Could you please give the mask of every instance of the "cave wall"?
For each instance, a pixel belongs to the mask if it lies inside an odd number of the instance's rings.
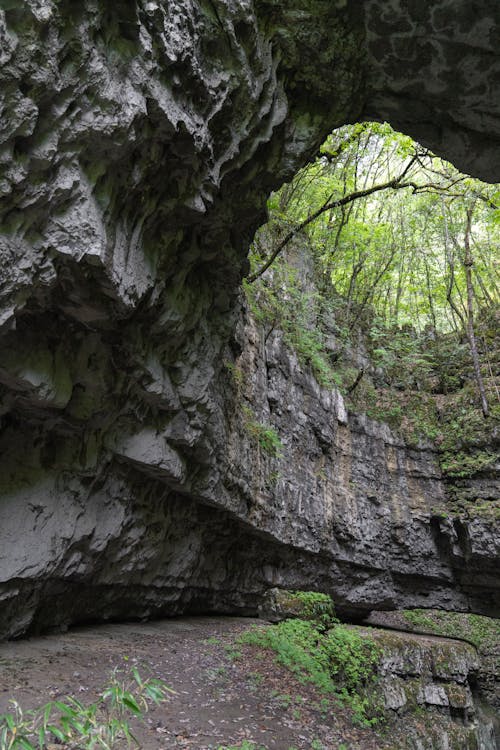
[[[229,388],[223,402],[230,433],[217,465],[224,468],[224,483],[230,487],[232,498],[241,497],[246,505],[245,515],[255,528],[262,529],[294,548],[313,553],[318,558],[308,575],[312,587],[330,592],[340,613],[354,618],[372,609],[398,609],[406,607],[434,607],[491,614],[499,613],[500,597],[497,572],[500,550],[498,520],[491,514],[459,514],[450,507],[448,485],[441,473],[437,452],[430,443],[408,444],[386,425],[360,414],[348,413],[340,392],[320,386],[310,369],[301,364],[296,353],[286,345],[282,331],[262,328],[247,310],[236,329],[236,339],[243,351],[233,360],[226,349]],[[269,450],[259,437],[261,427],[271,428],[282,443],[278,451]],[[469,479],[471,493],[479,497],[483,489],[483,476]],[[498,487],[498,473],[491,481]]]
[[[368,95],[364,110],[365,115],[386,119],[396,128],[408,133],[435,152],[446,157],[466,173],[474,174],[487,181],[499,181],[498,150],[498,119],[500,112],[500,62],[498,56],[500,41],[500,11],[495,0],[479,0],[473,3],[453,0],[441,0],[429,3],[407,0],[369,0],[363,3],[368,65],[367,79]]]
[[[499,175],[491,149],[499,141],[494,44],[495,7],[484,2],[473,23],[467,20],[468,3],[440,3],[442,16],[411,2],[359,3],[288,0],[137,1],[127,2],[29,0],[3,3],[0,10],[2,116],[0,122],[0,458],[0,589],[2,636],[88,618],[177,612],[187,608],[252,609],[268,582],[330,588],[332,580],[346,610],[408,602],[411,590],[421,587],[422,564],[393,545],[384,565],[403,565],[401,585],[380,571],[368,539],[358,543],[364,524],[384,514],[377,502],[360,500],[355,540],[344,539],[340,514],[334,523],[328,503],[308,497],[315,519],[297,518],[296,465],[265,513],[259,489],[247,476],[261,470],[243,459],[259,460],[242,441],[242,426],[227,409],[232,397],[224,365],[230,339],[236,355],[245,344],[230,336],[236,324],[238,283],[245,268],[245,251],[262,214],[266,195],[308,159],[333,126],[367,116],[390,117],[442,153],[483,176]],[[457,580],[449,565],[457,530],[437,528],[418,507],[412,517],[412,533],[447,548],[426,581],[433,604],[494,610],[493,597],[483,596],[494,550],[476,565],[475,546]],[[421,109],[410,110],[397,38],[418,38],[412,85],[419,85]],[[363,457],[371,449],[367,432],[384,428],[352,424],[348,438]],[[429,49],[445,89],[433,93],[429,80]],[[465,72],[478,70],[484,87],[475,90]],[[391,514],[407,514],[391,488]],[[346,512],[359,497],[349,492],[338,501]],[[325,416],[334,409],[333,396],[321,395]],[[460,58],[446,52],[457,38],[462,46]],[[319,394],[309,381],[303,394],[308,402]],[[343,426],[321,438],[338,442]],[[424,471],[415,486],[434,482]],[[402,447],[386,447],[400,461]],[[427,37],[426,57],[418,51]],[[477,119],[461,116],[473,108]],[[293,459],[306,460],[299,448]]]

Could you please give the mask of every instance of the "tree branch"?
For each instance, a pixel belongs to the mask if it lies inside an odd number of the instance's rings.
[[[417,160],[416,154],[410,160],[403,171],[399,176],[385,182],[370,187],[365,189],[355,191],[341,198],[331,202],[331,195],[321,207],[311,214],[303,221],[287,233],[283,240],[279,243],[260,269],[247,277],[247,282],[252,283],[258,278],[267,270],[290,241],[301,231],[325,212],[332,209],[344,206],[358,199],[366,197],[376,192],[387,189],[397,189],[407,187],[413,187],[413,183],[402,183],[402,181]]]

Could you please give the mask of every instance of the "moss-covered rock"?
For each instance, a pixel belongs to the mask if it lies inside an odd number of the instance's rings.
[[[412,750],[495,750],[495,720],[484,713],[476,688],[477,677],[480,670],[480,660],[475,646],[461,641],[371,628],[356,628],[357,632],[370,638],[377,646],[380,654],[377,665],[379,687],[383,695],[388,724],[401,734],[396,747]]]
[[[335,610],[333,602],[330,596],[321,593],[301,591],[292,591],[273,588],[266,592],[262,603],[259,608],[260,616],[273,622],[296,618],[312,621],[324,629],[338,621],[335,615]]]

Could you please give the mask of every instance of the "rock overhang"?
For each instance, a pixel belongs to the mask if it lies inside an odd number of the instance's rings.
[[[463,168],[491,180],[500,177],[497,19],[496,3],[480,2],[472,19],[468,1],[426,4],[400,0],[359,2],[319,0],[189,0],[121,2],[29,0],[22,5],[1,3],[2,69],[0,248],[2,259],[0,298],[2,451],[0,569],[8,573],[0,587],[8,622],[3,634],[50,624],[51,602],[60,597],[62,623],[83,617],[74,600],[75,585],[103,593],[100,617],[125,612],[135,597],[134,612],[178,612],[194,601],[255,608],[261,588],[277,583],[328,587],[337,576],[339,601],[346,612],[411,602],[413,586],[421,602],[492,611],[497,605],[490,590],[482,606],[481,562],[466,559],[470,549],[458,550],[455,573],[449,566],[455,531],[415,517],[408,527],[436,557],[434,571],[424,580],[424,567],[402,560],[406,543],[397,529],[400,573],[370,567],[370,546],[360,532],[376,507],[361,500],[355,516],[360,538],[351,542],[345,520],[310,507],[311,525],[306,516],[287,525],[279,501],[295,513],[295,495],[285,492],[270,509],[249,481],[243,459],[253,457],[237,429],[239,473],[226,464],[230,417],[222,374],[225,348],[234,326],[237,291],[253,231],[262,218],[266,196],[309,159],[332,127],[366,117],[387,118]],[[378,427],[352,423],[351,439],[363,444]],[[224,551],[228,565],[218,567],[210,557],[211,546]],[[322,410],[317,415],[330,442],[336,436]],[[299,380],[295,388],[317,393],[318,385]],[[471,528],[472,539],[491,538],[489,530]],[[260,568],[254,580],[243,569],[254,561]],[[435,482],[426,456],[422,475]],[[354,502],[346,489],[344,503]]]

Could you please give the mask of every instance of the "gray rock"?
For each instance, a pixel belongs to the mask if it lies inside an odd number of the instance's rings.
[[[382,685],[385,709],[396,711],[404,707],[407,702],[407,697],[403,685],[397,683],[396,678],[392,680],[386,680]]]
[[[433,684],[431,685],[425,685],[423,692],[424,701],[429,705],[434,706],[449,706],[449,700],[447,694],[445,690],[442,686]]]
[[[379,650],[377,670],[378,674],[375,690],[382,694],[386,711],[397,713],[400,719],[396,726],[404,727],[405,742],[404,747],[414,748],[419,747],[430,750],[459,747],[464,750],[496,750],[495,720],[483,710],[484,694],[477,689],[477,678],[480,667],[478,656],[474,647],[461,641],[372,628],[354,628],[357,633],[375,643]]]
[[[0,9],[0,196],[0,416],[0,637],[7,637],[90,618],[141,617],[201,610],[255,612],[267,587],[314,588],[332,593],[340,613],[361,615],[374,607],[437,606],[498,614],[498,534],[483,522],[462,526],[431,516],[445,496],[433,452],[425,448],[411,451],[385,426],[347,413],[338,393],[323,390],[276,333],[268,338],[244,317],[233,337],[239,310],[237,289],[246,265],[245,255],[269,193],[302,166],[334,126],[363,117],[386,117],[474,173],[498,178],[498,60],[493,13],[485,3],[471,19],[469,3],[347,2],[252,0],[128,2],[29,0]],[[268,454],[254,437],[259,424],[272,426],[282,442],[282,456]],[[242,378],[231,376],[226,365],[241,368]]]

